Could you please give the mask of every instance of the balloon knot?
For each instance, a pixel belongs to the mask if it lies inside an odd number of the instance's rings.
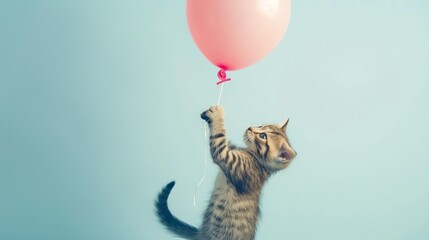
[[[226,73],[224,69],[220,69],[217,75],[220,80],[220,82],[219,80],[216,84],[218,85],[231,80],[231,78],[227,78]]]

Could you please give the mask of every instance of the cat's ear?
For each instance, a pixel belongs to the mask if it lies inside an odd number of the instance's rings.
[[[285,118],[287,119],[283,121],[279,126],[279,129],[280,127],[282,131],[285,132],[289,121],[289,118]]]

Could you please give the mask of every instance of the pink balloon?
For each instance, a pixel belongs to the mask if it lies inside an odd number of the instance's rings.
[[[280,41],[286,31],[290,17],[290,0],[187,0],[187,16],[189,28],[192,36],[197,46],[210,62],[219,67],[225,70],[237,70],[252,65],[264,57],[275,48]]]

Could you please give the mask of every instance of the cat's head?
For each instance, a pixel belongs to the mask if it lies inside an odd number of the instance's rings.
[[[271,171],[277,171],[286,168],[290,163],[297,155],[296,151],[290,146],[286,133],[286,129],[289,121],[287,118],[284,122],[278,125],[267,125],[256,127],[249,127],[246,131],[244,135],[244,140],[247,146],[250,150],[258,155],[259,160],[265,167]]]

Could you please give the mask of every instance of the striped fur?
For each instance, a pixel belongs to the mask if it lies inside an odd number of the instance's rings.
[[[288,120],[280,125],[269,125],[248,128],[243,137],[248,148],[238,148],[227,142],[224,124],[224,115],[223,108],[219,106],[214,106],[200,115],[210,126],[210,149],[213,160],[221,169],[213,192],[208,207],[205,212],[202,226],[198,230],[174,217],[168,209],[167,198],[174,184],[170,183],[159,195],[156,204],[157,212],[162,224],[175,234],[186,239],[203,240],[254,240],[259,214],[259,201],[261,189],[270,175],[288,166],[296,154],[290,145],[285,132]]]

